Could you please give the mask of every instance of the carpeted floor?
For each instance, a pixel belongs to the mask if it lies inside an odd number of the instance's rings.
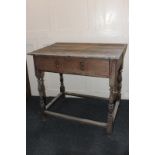
[[[104,128],[88,125],[79,124],[79,123],[66,120],[49,116],[46,121],[43,121],[40,114],[39,97],[32,97],[27,100],[27,121],[26,119],[27,129],[26,137],[27,141],[26,143],[27,151],[27,155],[128,155],[129,145],[129,101],[125,100],[121,102],[114,126],[113,134],[110,136],[107,135]],[[105,121],[107,113],[107,106],[106,101],[97,100],[93,99],[68,98],[63,102],[59,101],[51,110],[76,116],[80,116],[84,118],[89,118],[94,120]]]

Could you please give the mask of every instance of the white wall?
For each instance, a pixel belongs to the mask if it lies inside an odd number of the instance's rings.
[[[113,43],[128,43],[128,0],[27,0],[27,52],[30,52],[41,47],[57,42],[82,42]],[[65,75],[65,81],[66,89],[87,94],[91,94],[108,97],[109,91],[108,80],[106,79],[78,76],[69,75]],[[45,73],[45,80],[46,92],[47,96],[57,95],[55,94],[59,92],[59,75],[52,73]],[[129,80],[128,82],[129,73],[128,50],[127,50],[124,67],[123,78],[122,99],[129,99]],[[28,68],[30,80],[32,95],[38,95],[36,78],[34,74],[34,70],[33,61],[31,56],[27,56]]]

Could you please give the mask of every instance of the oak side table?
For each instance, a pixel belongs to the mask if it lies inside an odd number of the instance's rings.
[[[40,103],[43,115],[51,115],[57,117],[79,122],[89,124],[100,126],[106,128],[107,133],[112,133],[113,123],[115,119],[120,101],[121,97],[121,89],[122,77],[123,61],[127,46],[127,44],[112,44],[90,43],[56,43],[54,44],[29,53],[29,55],[33,55],[35,70],[35,74],[38,80],[38,89],[40,97]],[[96,98],[105,99],[105,98],[74,93],[65,91],[65,88],[63,80],[63,74],[71,74],[88,76],[97,77],[109,78],[110,93],[108,105],[108,114],[106,123],[77,117],[50,111],[49,108],[53,104],[60,98],[65,98],[65,95],[68,95],[82,97],[92,97]],[[49,103],[45,103],[45,89],[43,80],[44,72],[51,72],[60,74],[60,92],[56,98],[52,99]]]

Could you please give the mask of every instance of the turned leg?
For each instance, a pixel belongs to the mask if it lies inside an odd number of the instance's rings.
[[[115,102],[116,101],[115,97],[117,93],[116,91],[115,93],[115,89],[114,86],[110,86],[110,96],[108,106],[108,111],[107,126],[107,133],[111,134],[112,133],[113,125],[113,113]]]
[[[107,133],[110,134],[112,133],[113,125],[113,113],[114,107],[117,97],[118,92],[117,87],[117,76],[116,63],[117,62],[113,61],[110,64],[110,74],[111,72],[109,81],[110,89],[110,93],[108,107],[108,111],[107,126]]]
[[[64,74],[60,73],[60,91],[61,93],[65,93],[65,89],[64,82],[63,75]],[[65,95],[64,96],[65,98]]]
[[[122,64],[118,72],[117,83],[118,81],[117,88],[118,93],[117,100],[120,101],[121,99],[121,95],[122,81],[122,76],[123,64]]]
[[[44,72],[38,71],[37,69],[36,74],[36,75],[38,82],[38,88],[40,99],[40,103],[42,115],[45,109],[45,98],[46,94],[45,96],[45,90],[43,78],[44,76]]]

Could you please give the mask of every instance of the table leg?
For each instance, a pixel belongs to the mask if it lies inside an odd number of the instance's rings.
[[[65,93],[65,89],[64,82],[63,75],[64,74],[60,73],[60,93],[61,91],[64,95],[63,95],[65,98],[65,94],[63,93]]]
[[[45,97],[46,97],[45,93],[45,89],[43,77],[44,77],[44,72],[38,71],[37,69],[36,74],[36,75],[38,82],[38,88],[40,99],[40,103],[42,115],[44,113],[45,107]]]
[[[120,101],[121,99],[121,95],[122,81],[122,76],[123,64],[122,64],[119,69],[118,74],[117,82],[118,82],[117,88],[118,92],[117,100]]]
[[[108,111],[107,126],[107,133],[110,134],[112,133],[113,125],[113,113],[114,107],[117,97],[118,93],[117,86],[118,81],[117,83],[117,76],[118,74],[116,68],[116,63],[115,61],[111,61],[110,66],[110,76],[109,81],[110,89],[110,93],[108,107]]]

